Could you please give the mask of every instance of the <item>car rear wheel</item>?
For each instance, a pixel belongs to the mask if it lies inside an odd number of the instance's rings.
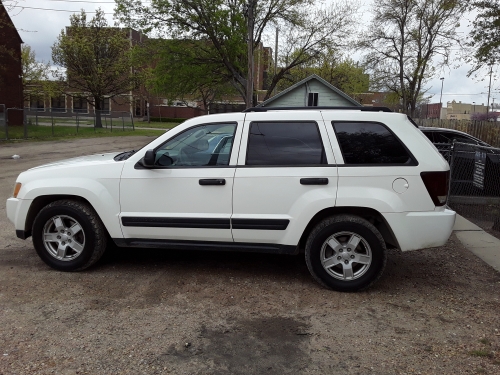
[[[106,248],[107,237],[105,229],[96,212],[87,204],[71,200],[60,200],[49,204],[40,211],[34,221],[32,229],[33,244],[40,258],[47,264],[53,268],[62,271],[76,271],[85,269],[95,263],[102,255]]]
[[[381,276],[386,263],[386,250],[385,243],[379,231],[368,221],[360,217],[348,215],[338,215],[323,220],[313,229],[306,244],[306,263],[311,274],[319,283],[330,289],[346,292],[358,291],[369,287]]]

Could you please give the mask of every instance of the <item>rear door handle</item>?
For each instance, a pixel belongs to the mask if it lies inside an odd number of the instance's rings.
[[[301,178],[300,180],[300,184],[305,185],[327,185],[329,182],[328,178]]]
[[[199,182],[200,185],[218,185],[218,186],[227,184],[225,179],[200,179]]]

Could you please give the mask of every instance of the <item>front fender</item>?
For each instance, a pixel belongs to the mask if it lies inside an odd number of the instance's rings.
[[[23,184],[22,188],[19,195],[20,200],[30,202],[41,196],[65,195],[78,196],[88,201],[92,206],[99,216],[112,238],[122,238],[123,236],[119,222],[120,205],[119,204],[119,179],[99,179],[77,178],[52,178],[48,179],[39,179]]]

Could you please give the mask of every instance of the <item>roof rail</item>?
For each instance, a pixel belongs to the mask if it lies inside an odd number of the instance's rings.
[[[243,111],[244,113],[251,112],[261,112],[287,110],[356,110],[370,112],[394,112],[386,107],[365,107],[361,106],[357,107],[353,106],[348,107],[342,106],[337,107],[333,106],[308,106],[306,107],[255,107],[246,109]]]

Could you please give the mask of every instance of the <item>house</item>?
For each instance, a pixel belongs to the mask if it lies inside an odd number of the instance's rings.
[[[317,106],[346,106],[359,107],[361,104],[314,73],[310,76],[281,92],[258,105],[258,107],[294,107]]]
[[[23,91],[22,74],[21,51],[21,45],[23,42],[6,9],[0,0],[0,111],[8,109],[7,114],[7,120],[9,125],[22,125],[23,121]]]

